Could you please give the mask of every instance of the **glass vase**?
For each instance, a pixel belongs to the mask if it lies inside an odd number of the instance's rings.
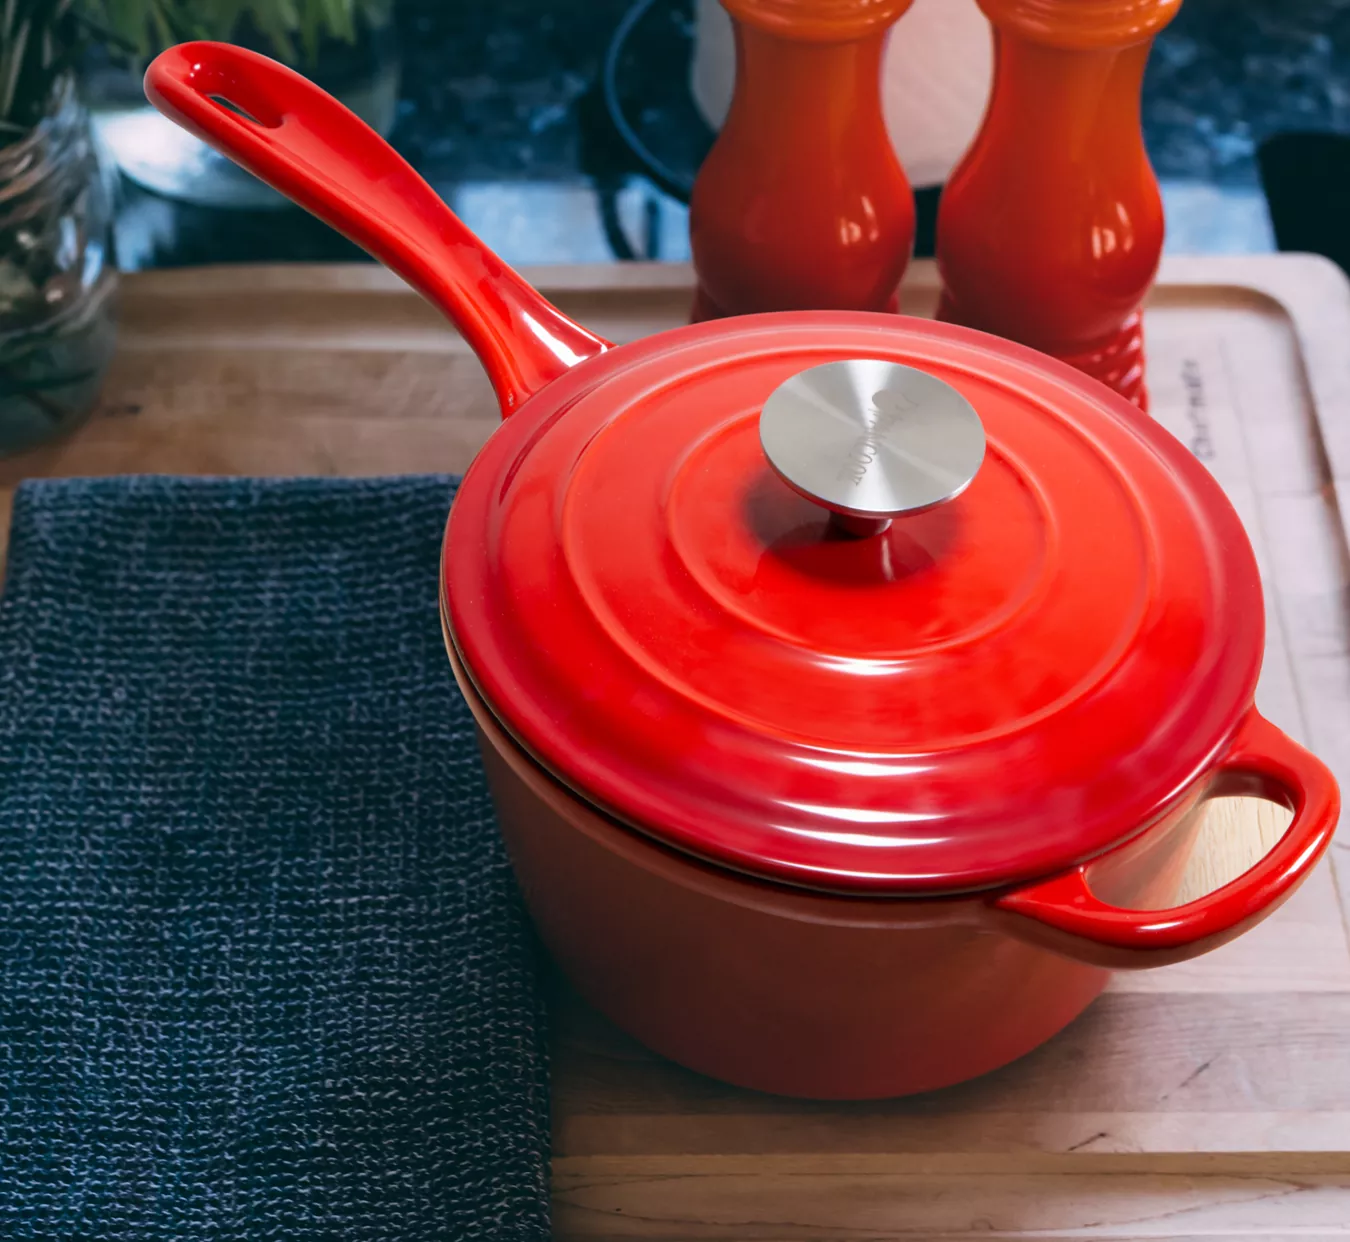
[[[16,452],[70,430],[91,412],[114,350],[117,275],[112,253],[113,193],[97,156],[87,113],[70,78],[58,82],[46,116],[26,136],[0,147],[0,454]]]

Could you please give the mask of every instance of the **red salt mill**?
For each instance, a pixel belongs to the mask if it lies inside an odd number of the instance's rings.
[[[913,0],[722,0],[736,27],[736,82],[732,103],[721,133],[698,174],[691,199],[691,247],[699,282],[692,316],[696,320],[763,311],[802,309],[895,310],[895,291],[911,253],[914,230],[913,194],[889,139],[882,112],[880,78],[885,35]]]
[[[975,141],[943,191],[937,224],[937,255],[944,291],[938,317],[1013,339],[1065,360],[1147,409],[1140,307],[1160,260],[1164,228],[1159,187],[1144,150],[1139,116],[1141,81],[1153,38],[1174,16],[1182,0],[978,0],[995,29],[995,67],[991,103]]]

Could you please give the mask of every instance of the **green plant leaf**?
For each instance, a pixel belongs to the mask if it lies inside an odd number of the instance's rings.
[[[171,45],[179,39],[171,14],[167,7],[158,0],[151,0],[149,7],[150,26],[154,36],[162,47]]]
[[[19,23],[13,33],[13,42],[8,48],[3,76],[0,76],[0,116],[8,117],[13,113],[20,75],[24,68],[24,57],[31,28],[30,21],[24,20]]]
[[[277,57],[296,64],[298,53],[312,65],[324,37],[354,42],[361,19],[376,27],[388,20],[391,0],[0,0],[0,144],[28,130],[43,114],[56,78],[75,63],[88,41],[103,44],[136,67],[154,52],[186,38],[232,39],[249,27],[258,33]]]
[[[333,36],[350,43],[356,38],[354,0],[317,0],[317,6],[323,15],[328,32]]]

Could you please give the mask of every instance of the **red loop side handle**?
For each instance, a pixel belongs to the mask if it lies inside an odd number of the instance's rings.
[[[151,63],[145,76],[145,95],[160,112],[352,240],[401,276],[451,319],[484,364],[504,415],[572,366],[611,347],[610,343],[584,329],[553,307],[478,239],[388,143],[338,101],[298,73],[265,56],[228,44],[192,41],[166,50]]]
[[[1252,709],[1217,766],[1205,797],[1249,794],[1282,804],[1293,812],[1293,820],[1277,844],[1245,873],[1213,892],[1180,906],[1165,910],[1137,911],[1110,906],[1093,895],[1088,876],[1095,859],[1047,880],[1030,884],[999,896],[991,904],[1006,916],[1002,925],[1016,936],[1089,964],[1115,969],[1159,966],[1193,958],[1229,942],[1268,916],[1300,885],[1329,845],[1339,817],[1340,797],[1335,780],[1325,765]]]

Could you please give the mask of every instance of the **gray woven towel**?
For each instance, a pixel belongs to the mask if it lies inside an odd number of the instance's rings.
[[[496,834],[467,715],[446,666],[437,619],[437,550],[453,482],[428,478],[372,481],[107,480],[25,484],[15,501],[6,588],[0,603],[0,1238],[205,1242],[368,1242],[547,1237],[547,1080],[531,941]]]

